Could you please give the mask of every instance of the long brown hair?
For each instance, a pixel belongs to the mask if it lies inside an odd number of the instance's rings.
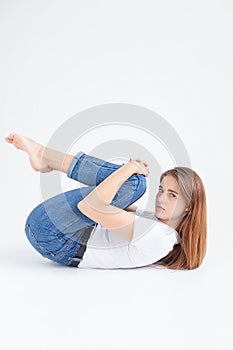
[[[195,171],[187,167],[173,167],[175,168],[165,171],[160,177],[160,183],[166,175],[172,175],[178,183],[180,191],[186,202],[188,209],[184,214],[184,217],[176,229],[180,238],[180,242],[174,245],[173,249],[166,256],[151,265],[162,265],[170,269],[181,270],[185,269],[189,270],[198,268],[201,264],[206,253],[207,235],[207,219],[206,196],[204,186],[201,179]]]

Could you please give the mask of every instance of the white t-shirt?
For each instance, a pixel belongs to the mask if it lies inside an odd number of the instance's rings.
[[[91,268],[110,269],[133,268],[150,265],[168,254],[179,241],[178,234],[176,230],[160,221],[156,216],[154,212],[145,210],[142,208],[137,208],[136,212],[130,212],[140,217],[141,218],[135,218],[133,240],[130,242],[122,237],[98,224],[94,228],[87,243],[86,251],[84,253],[82,261],[79,263],[78,268]]]

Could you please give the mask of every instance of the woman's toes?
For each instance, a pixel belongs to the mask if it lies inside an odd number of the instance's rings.
[[[5,137],[5,139],[8,143],[12,143],[13,139],[9,138],[10,137]]]
[[[15,133],[10,133],[9,136],[5,137],[5,140],[12,143],[13,139],[14,139]]]

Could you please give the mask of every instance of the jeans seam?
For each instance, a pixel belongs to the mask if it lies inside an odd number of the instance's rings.
[[[57,259],[58,263],[60,259],[61,261],[63,257],[64,259],[65,254],[66,256],[68,252],[71,248],[73,244],[74,243],[70,240],[68,240],[67,245],[64,250],[65,251],[62,251],[61,255],[58,254],[54,256],[59,259],[58,261]]]
[[[63,243],[67,245],[66,246],[63,251],[59,254],[60,253],[56,254],[53,252],[52,252],[45,247],[41,245],[39,241],[36,238],[34,233],[29,224],[26,225],[28,226],[30,233],[31,237],[36,245],[46,254],[48,254],[56,259],[56,261],[62,260],[62,259],[69,251],[72,247],[73,246],[73,242],[71,239],[65,240],[67,241]],[[43,255],[41,252],[40,254],[43,256]]]
[[[55,256],[55,254],[40,244],[38,240],[36,239],[35,234],[32,230],[29,223],[28,225],[27,223],[28,228],[30,232],[30,235],[36,245],[38,245],[38,247],[46,253],[52,256]]]
[[[85,153],[83,151],[79,151],[74,157],[73,161],[71,163],[69,169],[68,167],[67,176],[71,178],[72,178],[72,174],[79,160],[80,159],[85,157]]]

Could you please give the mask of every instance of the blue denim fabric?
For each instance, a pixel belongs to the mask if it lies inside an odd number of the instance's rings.
[[[41,203],[32,210],[27,219],[25,225],[25,232],[29,241],[36,250],[44,257],[62,264],[70,265],[81,244],[87,244],[87,239],[85,232],[87,227],[97,225],[97,223],[82,213],[77,207],[77,203],[87,195],[107,177],[121,166],[93,156],[88,155],[81,151],[76,154],[67,171],[67,176],[88,186],[68,191],[57,195]],[[145,192],[147,188],[147,184],[145,176],[141,174],[134,174],[124,182],[114,197],[111,204],[123,209],[130,205],[140,198]]]

